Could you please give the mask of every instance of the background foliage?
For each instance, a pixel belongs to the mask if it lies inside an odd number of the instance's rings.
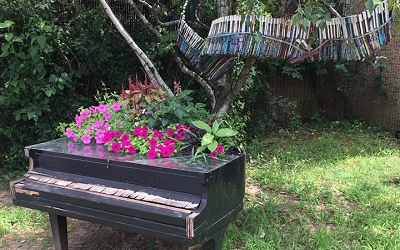
[[[94,96],[105,89],[119,92],[122,85],[127,85],[127,78],[138,74],[143,80],[143,73],[140,64],[129,47],[110,22],[102,9],[91,1],[76,1],[83,4],[73,4],[66,0],[49,1],[45,0],[33,0],[29,1],[17,0],[10,1],[0,0],[0,40],[1,44],[0,65],[0,137],[0,169],[17,170],[26,167],[26,160],[23,153],[24,146],[52,139],[58,136],[55,128],[61,122],[70,122],[79,107],[95,104]],[[301,123],[300,117],[296,113],[296,104],[271,95],[268,83],[265,80],[267,74],[272,74],[278,69],[295,78],[301,78],[313,71],[320,75],[326,74],[324,63],[304,64],[289,64],[273,59],[262,59],[254,66],[243,89],[240,97],[231,110],[227,120],[241,132],[243,141],[263,134],[266,126],[283,126],[292,129]],[[193,81],[182,74],[171,60],[170,47],[175,46],[175,29],[160,28],[164,39],[158,40],[150,34],[135,16],[128,16],[124,24],[140,47],[147,53],[168,84],[172,85],[174,81],[180,81],[183,90],[190,89],[195,91],[193,102],[207,103],[201,90]],[[160,21],[166,21],[174,16],[179,17],[181,1],[160,1],[158,5],[166,7]],[[209,24],[216,14],[213,1],[206,1],[201,7],[209,20],[203,20]],[[205,35],[206,30],[198,30],[199,34]],[[122,1],[110,1],[112,5]],[[214,85],[215,91],[218,91],[218,85]],[[149,19],[152,13],[147,13]]]

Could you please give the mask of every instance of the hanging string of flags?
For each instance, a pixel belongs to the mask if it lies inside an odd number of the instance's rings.
[[[297,24],[293,23],[290,19],[248,15],[244,17],[240,15],[234,15],[221,17],[213,21],[207,37],[203,39],[186,23],[185,16],[186,2],[184,6],[178,30],[178,45],[181,51],[189,60],[192,65],[196,66],[209,81],[215,81],[235,65],[234,56],[274,57],[293,62],[302,61],[308,58],[312,60],[362,60],[369,56],[373,55],[374,51],[381,48],[385,43],[389,42],[393,35],[393,19],[390,12],[387,0],[382,2],[383,8],[377,8],[371,13],[367,10],[359,14],[333,18],[326,22],[326,27],[322,28],[319,22],[313,26],[310,22],[306,31]],[[312,38],[315,48],[311,48],[310,42]]]

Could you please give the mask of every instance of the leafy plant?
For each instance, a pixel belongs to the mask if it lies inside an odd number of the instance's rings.
[[[145,119],[148,126],[159,129],[163,130],[170,124],[190,124],[192,120],[201,119],[207,119],[209,115],[205,108],[206,105],[202,103],[194,103],[193,98],[189,95],[193,92],[190,90],[183,90],[175,95],[162,100],[155,105],[144,102],[140,106],[145,110],[145,114],[141,119]]]
[[[196,127],[200,129],[205,130],[206,133],[199,139],[201,143],[197,149],[194,156],[196,157],[201,154],[207,149],[210,151],[210,155],[215,157],[219,155],[217,154],[223,153],[226,145],[230,145],[228,138],[237,135],[237,131],[230,128],[222,127],[226,122],[223,120],[219,122],[216,119],[211,126],[206,123],[202,121],[193,121],[192,124]]]

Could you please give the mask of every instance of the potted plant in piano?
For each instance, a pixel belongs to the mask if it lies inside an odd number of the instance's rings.
[[[180,89],[179,83],[175,83],[175,95],[170,97],[162,90],[153,84],[129,79],[129,87],[119,94],[107,93],[97,99],[99,103],[86,108],[80,108],[73,121],[68,124],[61,124],[58,128],[63,134],[62,138],[26,147],[25,153],[29,160],[30,168],[24,177],[11,183],[11,190],[14,204],[49,212],[56,249],[68,249],[66,217],[72,217],[178,242],[189,245],[202,244],[204,249],[220,249],[226,227],[236,216],[243,206],[245,181],[244,152],[235,146],[236,131],[224,120],[217,120],[208,114],[203,103],[194,103],[189,91]]]

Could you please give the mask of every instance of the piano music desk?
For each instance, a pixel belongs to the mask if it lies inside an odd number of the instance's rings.
[[[107,151],[103,145],[80,145],[63,138],[26,147],[25,153],[29,160],[29,171],[21,178],[10,183],[13,204],[48,212],[51,224],[54,242],[56,250],[68,250],[67,223],[66,217],[70,217],[147,235],[188,245],[201,244],[202,249],[221,249],[225,230],[229,223],[234,220],[238,212],[242,210],[245,184],[245,155],[226,155],[223,160],[209,158],[207,164],[201,159],[189,163],[190,156],[181,156],[159,159],[148,159],[138,155],[124,155]]]

